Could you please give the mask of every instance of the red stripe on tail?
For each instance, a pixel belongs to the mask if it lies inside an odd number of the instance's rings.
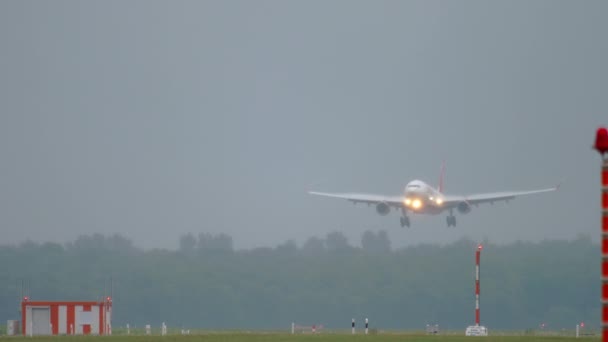
[[[439,182],[438,189],[439,192],[442,193],[444,192],[444,182],[446,166],[445,160],[442,164],[440,172]]]

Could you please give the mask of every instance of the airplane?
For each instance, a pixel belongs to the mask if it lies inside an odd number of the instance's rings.
[[[369,205],[375,205],[377,213],[385,217],[390,211],[391,207],[402,212],[400,219],[401,227],[410,227],[410,219],[407,213],[437,215],[445,211],[449,211],[446,221],[448,227],[456,227],[455,210],[462,214],[470,213],[472,207],[484,203],[493,203],[499,201],[507,202],[515,197],[559,190],[559,185],[554,187],[536,190],[503,192],[475,194],[465,196],[459,195],[444,195],[444,185],[445,165],[442,165],[438,188],[435,188],[420,180],[414,180],[407,183],[402,196],[389,196],[370,194],[348,193],[330,193],[311,191],[307,193],[314,195],[345,199],[354,203],[365,203]]]

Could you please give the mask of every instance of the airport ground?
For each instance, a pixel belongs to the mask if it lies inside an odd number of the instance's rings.
[[[574,341],[599,341],[601,337],[597,335],[578,338],[571,336],[547,335],[539,336],[518,334],[500,333],[486,337],[467,337],[454,333],[450,333],[432,336],[421,333],[407,332],[389,332],[366,335],[358,334],[354,336],[347,332],[330,332],[314,334],[297,334],[293,335],[279,332],[202,332],[188,335],[170,334],[165,336],[155,335],[118,335],[102,337],[94,336],[72,336],[68,338],[64,336],[44,336],[28,338],[26,340],[39,341],[96,341],[100,339],[110,342],[169,341],[191,342],[195,341],[216,342],[307,342],[311,341],[318,342],[398,342],[406,341],[410,342],[443,341],[469,341],[479,339],[487,341],[510,342],[541,342],[557,341],[561,342]],[[12,337],[5,340],[16,340],[22,337]]]

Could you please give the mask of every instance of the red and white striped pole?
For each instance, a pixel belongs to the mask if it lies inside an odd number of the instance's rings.
[[[603,341],[608,341],[608,158],[605,157],[605,153],[608,152],[608,130],[605,128],[598,128],[596,136],[596,140],[594,148],[599,152],[602,158],[602,172],[601,176],[602,194],[602,199],[601,203],[602,207],[602,283],[602,321]]]
[[[476,251],[476,268],[475,291],[475,322],[476,326],[480,326],[480,308],[479,304],[480,298],[480,255],[482,248],[483,248],[481,244],[479,244]]]

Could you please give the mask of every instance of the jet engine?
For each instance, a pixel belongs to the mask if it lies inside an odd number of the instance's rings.
[[[470,212],[472,208],[471,209],[471,205],[468,202],[464,201],[463,201],[459,203],[458,202],[457,209],[461,214],[466,214]]]
[[[378,214],[383,216],[387,215],[390,211],[390,206],[385,202],[379,202],[376,206],[376,210]]]

